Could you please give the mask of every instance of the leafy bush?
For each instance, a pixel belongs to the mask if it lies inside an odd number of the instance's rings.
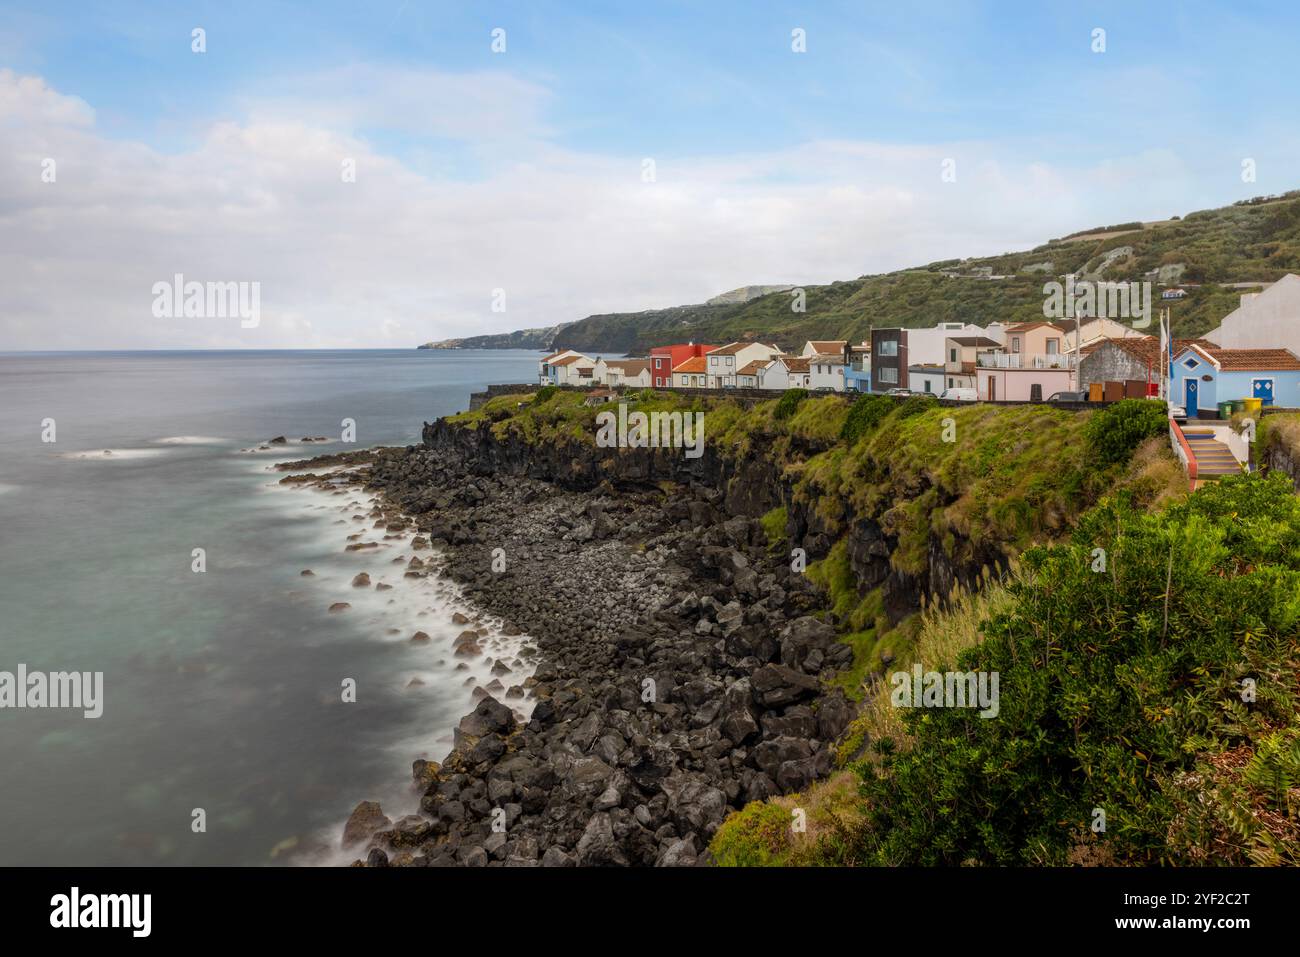
[[[913,395],[906,398],[900,405],[897,420],[903,420],[925,412],[936,405],[936,397],[929,395]]]
[[[1163,403],[1147,399],[1126,399],[1095,412],[1085,428],[1084,436],[1101,469],[1127,462],[1138,446],[1148,438],[1163,433],[1169,428],[1167,414]]]
[[[883,395],[865,394],[858,398],[851,407],[841,432],[841,439],[851,446],[855,444],[864,435],[873,430],[886,415],[893,410],[895,404],[893,400]]]
[[[1157,515],[1135,512],[1123,499],[1109,500],[1087,515],[1070,543],[1030,549],[1023,558],[1023,578],[1009,584],[1010,602],[982,624],[984,642],[961,653],[956,668],[1000,674],[1000,711],[986,720],[971,708],[908,709],[902,716],[913,746],[897,750],[892,739],[876,742],[881,764],[861,766],[868,818],[860,833],[865,859],[881,864],[1062,864],[1072,861],[1247,863],[1300,861],[1300,807],[1281,787],[1299,771],[1291,743],[1300,732],[1300,694],[1294,680],[1300,648],[1300,504],[1284,477],[1227,477]],[[1255,700],[1242,700],[1245,677],[1259,686]],[[1105,812],[1105,833],[1092,833],[1097,808]],[[927,671],[951,663],[923,662]]]
[[[540,405],[548,401],[560,391],[558,386],[554,385],[548,385],[539,389],[534,397],[534,404]]]
[[[801,403],[808,395],[807,391],[801,388],[796,388],[785,391],[775,406],[773,413],[774,418],[778,420],[786,419],[793,415]]]

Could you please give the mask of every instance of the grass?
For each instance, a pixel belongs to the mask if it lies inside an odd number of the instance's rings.
[[[848,857],[853,853],[852,830],[861,816],[856,775],[840,772],[801,793],[794,793],[751,804],[727,817],[709,845],[717,865],[722,866],[807,866],[852,863]]]

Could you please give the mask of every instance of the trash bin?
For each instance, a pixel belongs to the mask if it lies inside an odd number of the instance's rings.
[[[1258,416],[1262,407],[1262,399],[1255,397],[1242,399],[1244,406],[1243,411],[1249,414]]]
[[[1245,399],[1233,399],[1231,402],[1232,412],[1243,412],[1245,409]]]
[[[1233,412],[1231,399],[1217,403],[1218,410],[1220,419],[1226,420],[1230,418]]]

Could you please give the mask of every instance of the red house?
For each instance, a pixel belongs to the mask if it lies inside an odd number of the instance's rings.
[[[653,384],[654,388],[668,388],[672,386],[672,370],[689,358],[700,357],[717,348],[717,346],[704,344],[688,343],[651,348],[650,352]]]

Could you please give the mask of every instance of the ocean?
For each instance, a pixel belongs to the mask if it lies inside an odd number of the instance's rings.
[[[337,847],[343,821],[359,799],[380,799],[391,818],[414,809],[410,762],[445,755],[454,723],[473,706],[466,678],[446,661],[455,611],[474,617],[448,583],[402,581],[403,541],[384,542],[382,554],[344,551],[350,536],[372,532],[364,495],[279,486],[273,462],[371,446],[417,444],[422,422],[466,408],[469,394],[490,383],[533,381],[539,354],[531,351],[421,351],[409,350],[0,354],[0,670],[103,672],[102,716],[90,719],[74,708],[0,709],[0,865],[284,865],[344,862]],[[359,570],[393,583],[391,592],[351,587]],[[355,444],[343,445],[344,419],[355,422]],[[258,450],[269,438],[284,435],[288,444]],[[343,614],[327,611],[335,601],[353,605]],[[341,690],[350,679],[357,690],[351,703]],[[318,435],[332,441],[302,445],[299,439]],[[199,548],[206,570],[193,570]],[[416,629],[433,640],[412,643]]]

